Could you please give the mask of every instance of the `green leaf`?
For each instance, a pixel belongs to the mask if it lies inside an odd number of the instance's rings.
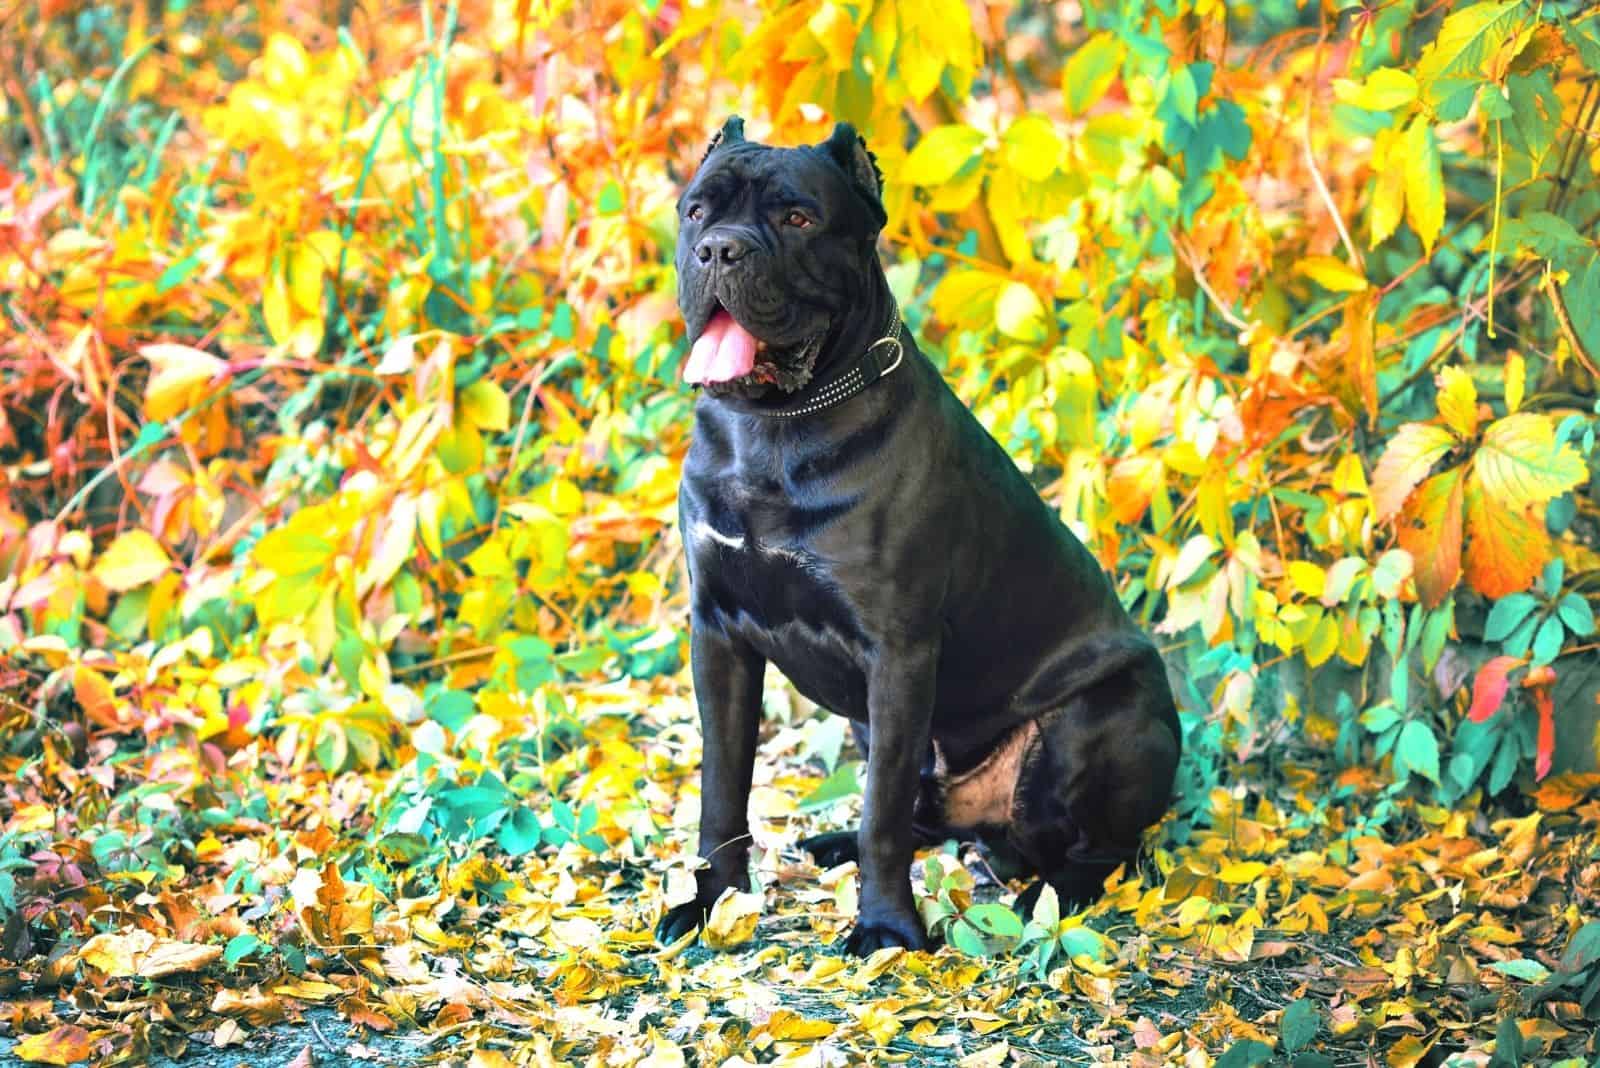
[[[612,180],[603,187],[597,200],[596,208],[598,213],[602,215],[614,215],[622,212],[624,205],[624,201],[621,188],[616,181]]]
[[[1179,116],[1192,126],[1197,122],[1197,112],[1198,94],[1193,74],[1187,65],[1181,67],[1173,74],[1169,84],[1168,99]]]
[[[1406,214],[1408,221],[1430,254],[1441,230],[1445,216],[1445,195],[1441,157],[1433,128],[1424,115],[1418,115],[1407,128],[1404,145],[1404,166],[1406,197]]]
[[[1490,642],[1500,642],[1512,633],[1538,606],[1538,602],[1532,595],[1525,593],[1516,593],[1501,599],[1494,604],[1488,616],[1485,627],[1484,640]]]
[[[968,956],[981,957],[988,956],[990,951],[981,934],[971,926],[958,921],[949,925],[946,932],[946,938],[953,947]]]
[[[1280,1034],[1284,1051],[1292,1053],[1307,1046],[1314,1040],[1321,1028],[1321,1017],[1314,1003],[1308,999],[1302,998],[1288,1006],[1280,1021]]]
[[[1400,733],[1395,754],[1398,762],[1404,765],[1405,770],[1420,775],[1436,785],[1439,785],[1439,745],[1433,730],[1424,722],[1414,719],[1407,722]]]
[[[1113,33],[1104,31],[1091,35],[1069,58],[1063,70],[1061,84],[1065,109],[1069,116],[1080,117],[1102,98],[1115,78],[1121,65],[1124,52],[1122,43]]]
[[[223,956],[224,961],[231,966],[236,965],[241,961],[253,954],[264,945],[261,939],[252,933],[246,932],[234,936],[225,945]]]
[[[1412,69],[1425,103],[1437,106],[1463,89],[1481,83],[1490,69],[1490,59],[1514,37],[1514,32],[1526,19],[1524,0],[1504,0],[1498,3],[1479,3],[1455,12],[1445,19],[1432,43],[1425,49]]]
[[[953,124],[935,127],[922,137],[906,159],[902,172],[913,184],[924,187],[944,186],[969,164],[982,148],[984,135],[972,127],[960,124]]]
[[[1578,637],[1586,637],[1592,634],[1595,628],[1595,620],[1591,607],[1583,596],[1576,592],[1569,592],[1558,603],[1557,612],[1566,629]]]
[[[1549,976],[1549,970],[1538,962],[1525,959],[1492,961],[1487,966],[1493,970],[1529,982],[1541,982]]]
[[[533,851],[541,843],[542,829],[535,813],[527,806],[515,808],[499,827],[495,838],[502,849],[511,856],[521,856]]]
[[[1532,664],[1537,665],[1549,664],[1559,655],[1564,639],[1564,628],[1557,614],[1552,614],[1545,617],[1539,627],[1532,645]]]
[[[1105,936],[1091,928],[1080,926],[1074,926],[1062,931],[1058,939],[1059,945],[1070,960],[1084,955],[1095,961],[1103,963],[1109,959],[1112,954],[1112,948]]]
[[[995,938],[1013,940],[1020,939],[1023,931],[1023,922],[1013,910],[1000,903],[983,903],[968,908],[964,914],[964,919],[975,926],[986,935]]]
[[[1563,970],[1570,972],[1575,972],[1600,959],[1600,921],[1588,921],[1573,936],[1564,952],[1560,962]]]
[[[1272,1051],[1271,1047],[1259,1041],[1247,1039],[1235,1043],[1213,1063],[1213,1068],[1255,1068],[1266,1063],[1271,1059]]]
[[[797,804],[800,811],[811,811],[824,808],[843,798],[860,794],[860,785],[858,775],[860,761],[853,761],[840,765],[809,794]]]

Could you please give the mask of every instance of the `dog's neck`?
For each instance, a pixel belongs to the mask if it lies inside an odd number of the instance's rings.
[[[831,326],[811,367],[809,376],[801,387],[792,391],[773,388],[754,398],[730,394],[716,397],[717,401],[739,411],[754,414],[766,414],[782,409],[806,408],[820,397],[838,377],[863,358],[871,346],[885,336],[886,323],[891,330],[900,326],[898,315],[893,323],[888,322],[895,301],[881,266],[876,264],[868,275],[870,295],[848,319],[836,322]]]

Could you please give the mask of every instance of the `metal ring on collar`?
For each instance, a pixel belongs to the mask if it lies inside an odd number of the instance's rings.
[[[881,338],[869,345],[868,351],[870,352],[883,345],[890,344],[894,345],[895,354],[892,362],[878,373],[879,378],[887,375],[899,366],[903,357],[904,346],[899,337],[895,335],[890,335]]]

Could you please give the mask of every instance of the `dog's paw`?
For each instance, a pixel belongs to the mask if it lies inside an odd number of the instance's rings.
[[[665,946],[673,944],[687,934],[701,928],[704,924],[711,905],[695,899],[669,909],[656,926],[656,936],[659,943]]]
[[[890,947],[900,947],[910,950],[924,950],[929,948],[930,942],[917,916],[913,913],[907,916],[892,915],[878,920],[860,919],[847,938],[845,948],[848,954],[863,957],[868,956],[880,949]]]
[[[811,855],[817,865],[825,870],[845,863],[859,861],[859,836],[857,831],[841,831],[821,834],[804,839],[799,844],[800,849]]]

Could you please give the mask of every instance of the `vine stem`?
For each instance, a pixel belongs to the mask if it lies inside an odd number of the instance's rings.
[[[1354,243],[1315,160],[1311,135],[1311,123],[1317,78],[1321,71],[1323,51],[1326,41],[1327,31],[1325,23],[1319,35],[1316,50],[1316,58],[1312,70],[1308,75],[1302,129],[1302,145],[1307,166],[1319,195],[1331,217],[1352,264],[1365,275],[1364,260]]]
[[[1496,147],[1495,195],[1489,254],[1487,321],[1486,329],[1488,338],[1494,340],[1496,336],[1494,317],[1495,302],[1494,297],[1503,194],[1503,178],[1504,172],[1503,157],[1504,141],[1502,120],[1495,119]]]

